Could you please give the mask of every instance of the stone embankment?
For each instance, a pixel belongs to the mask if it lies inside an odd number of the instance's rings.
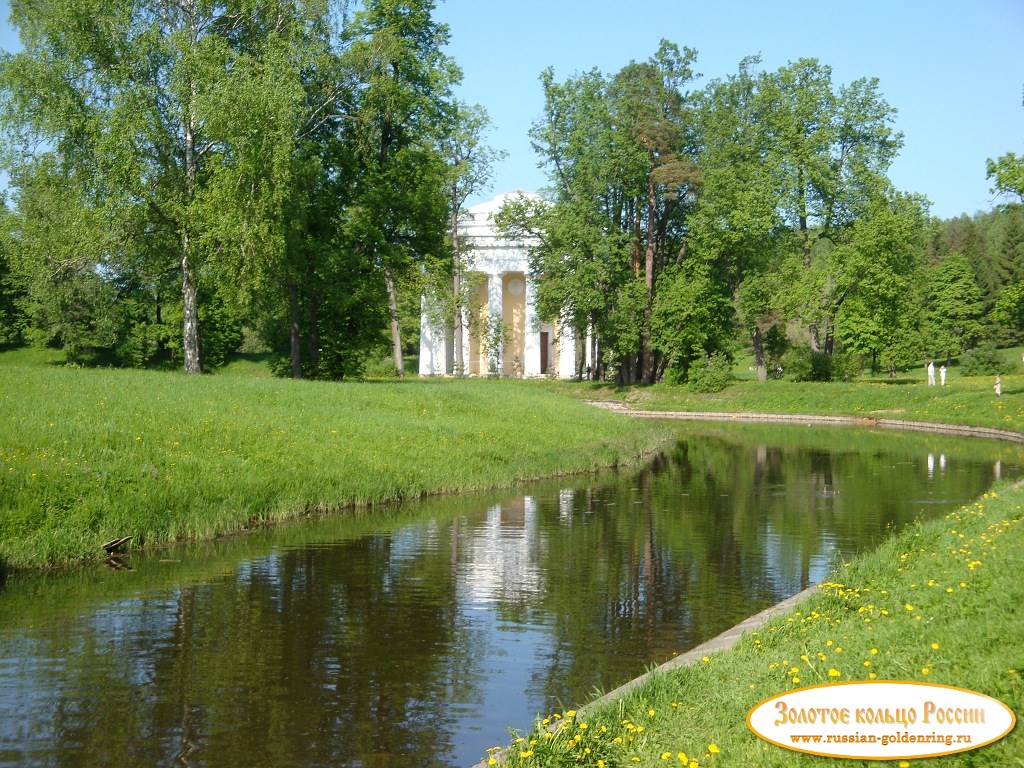
[[[809,425],[853,426],[918,431],[995,439],[1024,444],[1024,433],[994,428],[885,418],[841,416],[833,415],[815,415],[731,412],[675,411],[657,411],[637,409],[619,401],[588,401],[592,405],[637,418],[677,420],[712,421],[755,423],[780,423]]]

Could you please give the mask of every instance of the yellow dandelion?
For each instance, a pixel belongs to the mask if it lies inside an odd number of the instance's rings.
[[[840,671],[834,668],[830,668],[828,672],[829,676],[832,677],[837,677],[841,676],[841,675]]]
[[[677,757],[681,763],[686,764],[688,761],[687,756],[685,752],[679,752],[678,754],[677,752]]]
[[[671,753],[669,752],[662,752],[660,756],[661,760],[666,761],[671,757]]]
[[[877,655],[878,651],[878,649],[876,648],[871,648],[869,652],[873,655]]]
[[[931,647],[933,650],[937,650],[941,647],[940,646],[937,642],[933,642],[932,644],[931,642]]]
[[[930,669],[929,667],[925,667],[921,669],[921,673],[926,676],[930,674]]]
[[[716,754],[720,752],[720,751],[716,744],[712,743],[711,743],[708,748],[709,753],[714,754]]]
[[[800,678],[795,676],[792,678],[792,682],[795,684],[799,684],[800,682]]]

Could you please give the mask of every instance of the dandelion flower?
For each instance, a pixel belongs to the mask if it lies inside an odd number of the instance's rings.
[[[841,675],[840,671],[834,668],[830,668],[828,673],[830,677],[838,677]]]
[[[712,743],[711,743],[708,748],[709,753],[713,754],[717,754],[720,751],[716,744]]]
[[[934,643],[931,643],[931,647],[934,651],[940,648],[940,645],[936,642],[932,642]]]

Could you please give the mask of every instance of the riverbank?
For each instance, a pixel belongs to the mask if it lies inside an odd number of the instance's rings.
[[[576,718],[567,713],[553,714],[508,750],[508,765],[514,768],[594,765],[600,768],[672,766],[833,766],[836,760],[788,751],[760,740],[746,726],[747,711],[768,697],[804,686],[877,679],[930,682],[963,687],[998,698],[1018,713],[1024,710],[1024,645],[1020,637],[1020,607],[1024,602],[1024,486],[1003,484],[943,518],[910,526],[874,551],[843,565],[837,574],[795,608],[742,637],[733,648],[704,656],[694,664],[658,672],[619,698],[603,701]],[[899,762],[903,766],[1007,766],[1024,751],[1024,738],[1019,727],[1000,741],[977,750],[946,757]],[[572,723],[549,737],[546,728],[558,720]]]
[[[720,392],[707,394],[690,392],[686,387],[659,384],[649,387],[617,387],[604,382],[568,382],[549,380],[530,382],[535,387],[570,394],[585,400],[619,402],[639,411],[746,413],[835,416],[849,417],[866,421],[891,420],[952,424],[1024,432],[1024,375],[1002,376],[1002,395],[997,397],[993,388],[994,377],[958,377],[945,386],[928,386],[925,380],[879,378],[845,382],[816,383],[737,381]]]
[[[666,424],[643,423],[597,410],[576,399],[502,380],[323,383],[249,377],[188,377],[178,373],[74,368],[54,365],[29,350],[0,354],[0,568],[36,568],[103,556],[101,543],[131,535],[130,547],[206,539],[311,513],[451,492],[506,487],[542,476],[586,472],[614,465],[640,463],[676,435]]]

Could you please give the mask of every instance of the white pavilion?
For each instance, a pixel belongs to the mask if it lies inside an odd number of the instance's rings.
[[[510,377],[552,376],[570,378],[578,374],[577,362],[581,353],[572,330],[538,316],[535,309],[536,289],[529,276],[528,253],[533,241],[507,239],[495,231],[494,216],[507,201],[518,198],[537,198],[535,194],[519,191],[499,195],[492,200],[470,207],[459,223],[466,264],[464,280],[468,295],[468,306],[463,309],[463,358],[466,375],[498,375]],[[419,370],[421,376],[451,375],[454,370],[454,338],[451,324],[442,320],[429,293],[422,300]],[[495,326],[494,318],[500,318],[503,324],[504,345],[495,349],[488,349],[488,328]]]

